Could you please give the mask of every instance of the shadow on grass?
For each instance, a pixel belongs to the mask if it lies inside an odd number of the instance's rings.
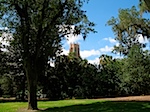
[[[63,107],[47,108],[48,109],[37,111],[40,112],[150,112],[150,102],[134,102],[136,101],[129,102],[123,101],[125,102],[121,101],[108,101],[104,102],[99,102],[90,104],[82,105],[76,105]]]

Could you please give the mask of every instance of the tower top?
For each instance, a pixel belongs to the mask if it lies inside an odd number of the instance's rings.
[[[70,46],[69,54],[70,53],[75,53],[73,54],[77,57],[80,57],[80,53],[79,44],[75,43],[71,43]]]

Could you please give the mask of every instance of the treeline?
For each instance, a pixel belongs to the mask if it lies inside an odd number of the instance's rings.
[[[134,45],[129,51],[128,55],[121,59],[115,59],[111,56],[105,55],[101,55],[99,59],[99,65],[95,65],[91,64],[85,59],[77,58],[71,54],[68,56],[62,55],[57,57],[54,62],[55,67],[51,67],[48,63],[46,66],[46,69],[44,73],[39,76],[37,95],[38,98],[48,98],[52,100],[60,99],[73,98],[88,98],[111,97],[121,96],[136,95],[143,95],[150,94],[150,69],[149,71],[150,63],[150,58],[149,51],[144,51],[139,45]],[[4,52],[0,51],[2,57],[1,60],[1,64],[0,85],[0,96],[6,97],[10,97],[15,96],[16,98],[24,100],[27,96],[27,84],[26,79],[22,65],[18,58],[18,62],[8,59],[12,54],[8,54],[11,52]]]

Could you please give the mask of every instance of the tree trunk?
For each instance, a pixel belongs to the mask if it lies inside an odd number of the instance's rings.
[[[38,109],[37,106],[37,96],[36,95],[37,85],[38,71],[37,73],[38,70],[36,66],[37,66],[34,60],[32,60],[33,58],[26,60],[25,65],[26,74],[27,78],[28,88],[28,109],[31,110],[37,110]]]
[[[22,90],[21,101],[25,101],[25,88],[26,90],[25,85],[25,76],[23,76],[22,79]]]
[[[37,106],[37,101],[36,92],[37,84],[37,80],[36,82],[30,79],[29,78],[28,85],[28,109],[31,110],[37,110],[38,109]]]

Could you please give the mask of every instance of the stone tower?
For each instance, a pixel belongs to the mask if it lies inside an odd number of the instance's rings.
[[[72,43],[71,42],[70,47],[69,53],[74,53],[76,57],[80,57],[80,53],[79,44]]]

